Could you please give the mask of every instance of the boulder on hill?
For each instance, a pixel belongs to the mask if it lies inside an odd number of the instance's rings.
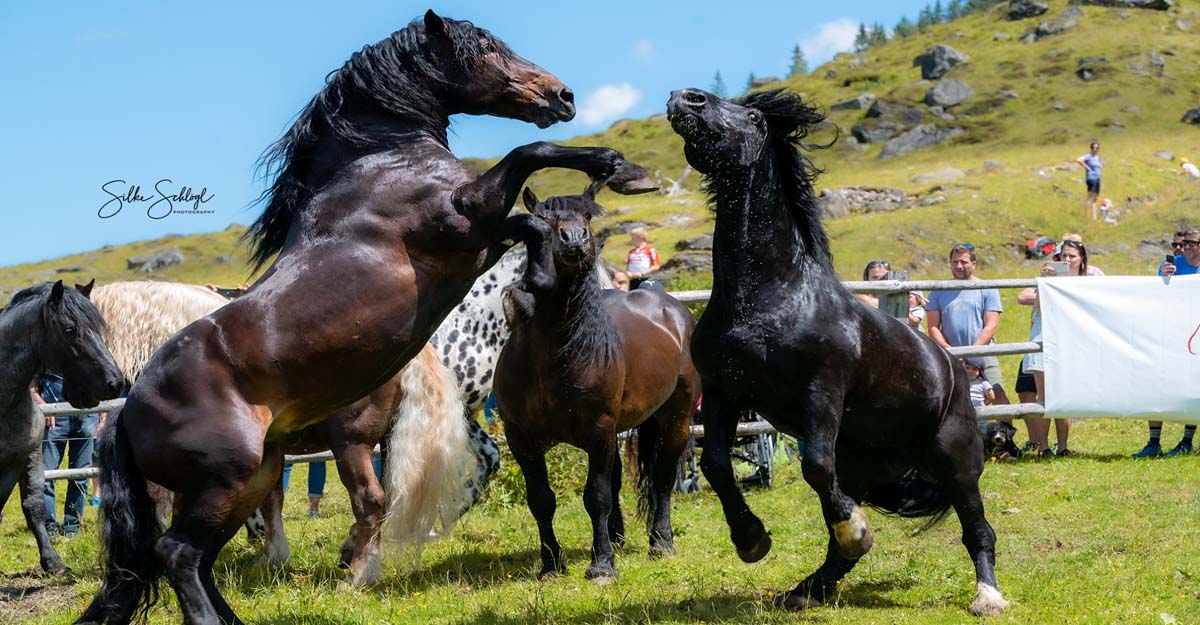
[[[938,44],[931,47],[924,53],[914,58],[913,65],[921,68],[922,79],[940,79],[954,67],[970,61],[970,57],[949,46]]]
[[[1191,124],[1200,125],[1200,107],[1196,107],[1186,112],[1181,119],[1181,122]]]
[[[930,106],[945,109],[955,106],[975,96],[975,92],[967,83],[953,79],[947,79],[940,82],[926,92],[924,99],[925,103]]]
[[[1007,15],[1007,19],[1014,21],[1038,16],[1043,14],[1048,11],[1048,5],[1040,0],[1011,0],[1009,3],[1009,9]]]
[[[1118,8],[1135,9],[1167,10],[1173,7],[1173,0],[1071,0],[1071,4],[1077,4]]]
[[[674,248],[679,251],[694,250],[712,250],[714,241],[712,234],[704,234],[677,241]]]
[[[888,212],[908,207],[911,201],[902,190],[891,188],[861,187],[847,187],[841,188],[823,189],[816,200],[825,218],[841,218],[853,213]]]
[[[906,125],[920,124],[926,114],[919,108],[883,100],[875,100],[864,117],[896,122]]]
[[[965,132],[962,128],[954,127],[941,127],[930,124],[922,124],[890,140],[884,146],[878,158],[883,159],[888,159],[942,143]]]
[[[836,103],[830,106],[830,110],[868,110],[874,105],[877,99],[873,94],[865,92],[856,97]]]
[[[1083,57],[1078,60],[1076,74],[1081,79],[1087,81],[1095,79],[1100,75],[1108,71],[1109,67],[1109,62],[1107,58],[1103,57]]]
[[[150,273],[162,268],[184,264],[184,257],[178,248],[171,248],[170,249],[160,250],[148,255],[140,256],[127,259],[127,270],[133,270],[138,269],[143,272]]]
[[[1025,41],[1030,37],[1035,40],[1055,35],[1061,34],[1078,25],[1078,20],[1074,17],[1068,17],[1064,18],[1060,17],[1041,23],[1034,29],[1026,34],[1021,40]]]
[[[937,184],[953,182],[963,178],[967,175],[962,170],[953,168],[947,168],[940,170],[916,175],[910,178],[910,181],[916,184],[928,184],[933,183]]]
[[[850,130],[853,138],[862,143],[882,143],[903,131],[905,127],[898,123],[892,121],[868,119],[857,124]]]

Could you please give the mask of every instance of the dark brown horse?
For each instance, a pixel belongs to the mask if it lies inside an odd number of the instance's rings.
[[[701,461],[704,474],[720,498],[738,555],[748,563],[765,557],[772,542],[761,521],[750,511],[735,481],[729,453],[740,413],[751,409],[761,414],[780,431],[805,439],[803,477],[818,494],[830,538],[824,565],[777,601],[792,610],[822,603],[871,546],[873,538],[862,502],[904,516],[944,515],[952,505],[963,527],[963,541],[975,566],[977,585],[972,614],[999,614],[1008,605],[995,586],[994,533],[986,519],[978,485],[984,458],[964,371],[942,347],[877,309],[860,305],[835,275],[813,188],[816,170],[798,148],[811,127],[825,119],[793,93],[778,91],[752,94],[734,103],[692,88],[674,92],[668,104],[669,121],[685,142],[686,160],[703,174],[716,211],[712,297],[697,326],[692,348],[704,383],[705,444]]]
[[[281,164],[265,210],[250,231],[260,265],[278,252],[277,260],[243,297],[184,328],[155,353],[121,411],[102,436],[106,573],[101,588],[78,622],[127,623],[156,600],[156,580],[165,575],[176,593],[185,624],[241,623],[219,592],[211,570],[221,549],[277,482],[282,466],[282,444],[290,433],[316,423],[379,387],[420,351],[437,326],[481,273],[518,239],[531,251],[527,278],[536,285],[553,283],[553,265],[544,251],[549,226],[531,215],[506,216],[528,176],[542,168],[560,166],[579,170],[622,191],[650,190],[643,171],[609,149],[562,147],[541,143],[518,148],[477,179],[447,148],[446,128],[453,113],[492,114],[548,125],[574,116],[573,95],[557,78],[512,52],[488,31],[427,12],[425,18],[360,51],[330,77],[275,149]],[[176,508],[170,527],[162,533],[145,486],[145,478],[176,492]]]
[[[553,529],[556,499],[548,481],[545,453],[558,443],[568,443],[588,452],[588,475],[583,499],[593,528],[592,560],[584,576],[602,583],[616,576],[613,544],[624,542],[624,526],[619,504],[621,465],[617,448],[617,433],[636,428],[640,494],[639,507],[646,515],[651,557],[674,553],[669,504],[678,461],[688,441],[690,420],[699,392],[699,377],[691,361],[689,344],[694,324],[693,314],[681,303],[662,292],[602,290],[591,276],[597,253],[588,222],[602,210],[589,195],[551,198],[541,203],[526,189],[524,202],[532,213],[545,221],[553,230],[553,256],[558,280],[554,288],[511,289],[509,295],[526,299],[508,340],[497,364],[494,388],[510,449],[524,473],[529,508],[537,521],[541,543],[542,576],[566,571]]]

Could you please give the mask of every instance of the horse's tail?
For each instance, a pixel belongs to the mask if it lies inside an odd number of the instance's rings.
[[[652,483],[653,468],[657,461],[662,443],[661,426],[655,418],[651,417],[631,431],[627,445],[627,456],[630,465],[636,467],[635,472],[638,494],[637,513],[650,524],[653,518],[652,512],[655,504]]]
[[[395,547],[402,557],[413,563],[418,561],[422,547],[437,533],[447,532],[469,502],[467,484],[474,461],[464,417],[465,407],[453,373],[441,363],[432,349],[427,347],[401,371],[400,390],[403,396],[396,412],[389,437],[384,482],[388,505],[380,534],[386,546]]]
[[[944,488],[937,484],[923,479],[917,469],[912,469],[896,482],[875,486],[868,490],[864,498],[867,504],[886,513],[907,518],[933,517],[920,531],[927,529],[935,525],[945,517],[951,508],[951,503]]]
[[[98,452],[104,460],[100,465],[100,482],[103,494],[101,535],[105,573],[103,583],[92,602],[76,622],[123,625],[135,617],[144,619],[146,612],[158,599],[158,580],[164,572],[154,552],[154,546],[162,531],[155,505],[148,492],[146,482],[134,459],[128,433],[118,411],[112,414],[99,439]]]

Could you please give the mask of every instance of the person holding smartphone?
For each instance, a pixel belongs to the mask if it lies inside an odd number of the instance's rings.
[[[1088,263],[1087,250],[1081,241],[1064,240],[1058,247],[1052,261],[1046,263],[1039,274],[1043,277],[1068,276],[1103,276],[1104,272]],[[1051,450],[1048,443],[1049,427],[1048,420],[1040,417],[1026,417],[1025,421],[1030,438],[1041,457],[1074,455],[1068,445],[1071,419],[1054,419],[1058,451]],[[1022,370],[1034,377],[1037,403],[1045,403],[1045,386],[1043,353],[1025,354],[1022,361]],[[1018,296],[1018,304],[1032,306],[1030,341],[1042,341],[1042,322],[1037,287],[1024,289]]]
[[[1182,231],[1182,237],[1177,236],[1172,251],[1183,253],[1168,254],[1160,265],[1158,275],[1168,278],[1175,275],[1190,275],[1200,273],[1200,227],[1193,227]],[[1193,424],[1186,425],[1183,437],[1173,449],[1164,454],[1160,442],[1162,427],[1162,421],[1150,421],[1149,426],[1149,440],[1142,450],[1132,455],[1133,458],[1148,458],[1162,456],[1170,457],[1189,454],[1193,452],[1193,439],[1197,426]]]

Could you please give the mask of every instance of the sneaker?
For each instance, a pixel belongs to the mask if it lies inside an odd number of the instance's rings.
[[[1161,446],[1158,442],[1148,442],[1142,450],[1132,455],[1131,457],[1137,459],[1149,458],[1162,456],[1163,452]]]
[[[101,503],[101,499],[97,496],[93,496],[90,500],[90,505],[93,507],[99,507]]]
[[[1171,457],[1179,455],[1190,455],[1193,450],[1192,443],[1186,439],[1180,441],[1173,449],[1163,454],[1166,457]]]
[[[1041,450],[1038,455],[1042,458],[1052,458],[1056,455],[1055,451],[1051,448],[1046,448],[1048,449]]]
[[[1061,449],[1056,451],[1056,456],[1063,457],[1068,457],[1076,455],[1076,452],[1070,449]]]
[[[309,510],[307,514],[310,519],[314,519],[319,518],[320,514],[318,510]]]
[[[48,536],[52,538],[60,536],[62,534],[62,530],[60,525],[52,522],[45,525]]]

